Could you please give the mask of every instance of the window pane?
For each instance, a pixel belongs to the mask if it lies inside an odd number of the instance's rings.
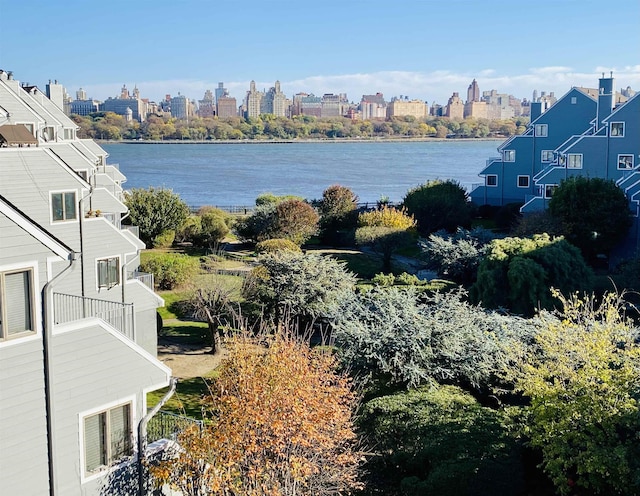
[[[64,193],[65,207],[65,219],[75,219],[76,217],[75,193]]]
[[[64,220],[63,201],[63,193],[53,193],[51,199],[52,197],[52,217],[54,221]]]
[[[104,437],[105,425],[104,427],[105,414],[103,413],[85,418],[84,423],[85,460],[85,467],[87,472],[91,472],[102,466],[106,465],[105,441]]]
[[[123,405],[110,410],[110,450],[111,452],[110,461],[115,461],[131,454],[129,415],[129,405]]]
[[[32,330],[32,310],[31,299],[30,274],[27,270],[23,272],[5,274],[4,279],[6,293],[5,298],[5,304],[6,320],[5,331],[7,335],[17,334],[26,331]]]
[[[117,285],[119,280],[118,275],[118,258],[113,258],[108,260],[108,285],[110,286]]]

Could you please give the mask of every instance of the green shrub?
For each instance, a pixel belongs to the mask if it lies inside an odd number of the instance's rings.
[[[170,253],[165,254],[155,253],[149,253],[144,256],[141,261],[141,269],[145,272],[153,273],[156,289],[167,290],[173,289],[182,285],[191,279],[197,272],[199,268],[199,261],[186,255]]]
[[[229,228],[225,218],[225,214],[222,210],[214,209],[208,211],[201,216],[201,228],[199,236],[196,237],[197,241],[200,246],[212,248],[217,243],[223,240],[229,232]]]
[[[394,274],[390,274],[378,273],[373,277],[372,281],[375,285],[385,287],[389,287],[394,285],[395,279]]]
[[[422,282],[416,275],[407,273],[408,272],[403,272],[395,277],[395,283],[397,284],[410,286],[421,285]]]
[[[192,243],[197,243],[197,238],[200,234],[202,229],[201,221],[201,217],[197,215],[190,215],[185,221],[176,232],[175,241],[179,243],[189,242]]]
[[[176,234],[176,232],[172,230],[166,230],[161,233],[154,238],[152,243],[155,248],[167,248],[171,247],[174,241]]]
[[[256,244],[255,251],[260,254],[265,253],[270,253],[282,250],[287,250],[295,252],[301,252],[300,247],[288,239],[276,238],[262,241]]]

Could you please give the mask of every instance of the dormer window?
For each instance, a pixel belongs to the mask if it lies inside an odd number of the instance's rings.
[[[503,161],[506,162],[515,162],[515,150],[503,150]]]
[[[624,122],[614,122],[610,123],[610,136],[613,137],[624,137],[624,133],[625,129]]]
[[[51,126],[46,126],[48,127],[44,127],[41,131],[41,136],[42,140],[46,142],[53,141],[55,140],[55,131],[53,127]]]
[[[546,124],[536,124],[534,130],[536,138],[537,137],[547,137],[548,135],[548,125]]]

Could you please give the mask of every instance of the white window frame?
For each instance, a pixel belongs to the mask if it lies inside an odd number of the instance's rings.
[[[103,257],[96,259],[96,285],[98,290],[105,289],[110,289],[114,287],[119,286],[121,282],[121,260],[119,255],[112,255],[114,256]],[[108,280],[101,284],[101,263],[106,261],[107,265],[106,269],[108,278],[109,270],[108,264],[112,261],[116,261],[116,271],[115,269],[116,280],[114,281]]]
[[[544,186],[544,198],[547,199],[551,198],[553,194],[553,192],[557,189],[558,185],[556,184],[548,184]]]
[[[41,128],[40,132],[40,136],[43,141],[48,142],[55,142],[56,140],[56,136],[55,127],[53,126],[45,126]]]
[[[530,176],[528,175],[518,175],[517,178],[517,187],[520,188],[529,188],[530,186]],[[527,184],[523,186],[523,185],[520,184],[520,180],[524,178],[525,179]]]
[[[84,181],[88,182],[89,180],[89,170],[87,169],[77,169],[76,172]]]
[[[554,155],[554,151],[552,150],[542,150],[541,153],[541,162],[544,163],[549,163],[553,161]]]
[[[610,136],[615,138],[624,137],[625,135],[625,122],[621,121],[623,122],[611,122],[610,125],[609,130],[610,130],[609,134]],[[619,125],[621,129],[614,134],[614,125]]]
[[[503,162],[515,162],[515,158],[516,154],[515,150],[503,150]]]
[[[485,182],[487,187],[497,187],[498,185],[498,176],[495,174],[490,174],[486,176],[486,178]],[[495,180],[495,184],[489,184],[489,178],[494,178]]]
[[[575,97],[571,97],[571,101],[570,102],[572,105],[577,103],[577,97],[573,96]]]
[[[81,482],[85,483],[94,479],[104,476],[105,472],[113,468],[122,466],[130,463],[135,460],[136,454],[134,448],[136,444],[135,427],[135,397],[131,396],[123,399],[118,400],[91,410],[79,413],[79,425],[78,423],[80,445],[79,450],[81,473]],[[105,453],[103,453],[106,463],[97,467],[93,470],[89,471],[87,467],[86,453],[87,443],[85,428],[85,423],[88,418],[104,414],[106,422],[104,426],[103,438]],[[110,418],[109,413],[113,410],[124,406],[129,406],[128,427],[128,439],[129,445],[126,449],[127,453],[118,458],[115,458],[112,450],[111,442],[107,441],[110,437]]]
[[[569,169],[582,169],[583,167],[583,154],[573,153],[569,153],[568,155],[567,153],[566,168]],[[580,165],[573,164],[572,165],[572,161],[578,161]]]
[[[4,343],[28,336],[36,334],[38,329],[38,308],[36,296],[36,268],[33,264],[32,266],[10,266],[0,267],[0,343]],[[9,276],[22,273],[26,274],[28,286],[24,295],[25,307],[25,317],[28,318],[28,329],[10,334],[5,328],[9,321],[9,312],[11,309],[7,301],[10,295],[16,294],[7,290],[6,278]]]
[[[69,128],[64,128],[63,131],[63,135],[65,140],[74,140],[75,138],[75,129]]]
[[[547,137],[548,135],[548,124],[536,124],[534,127],[534,135],[537,137]]]
[[[77,201],[78,195],[76,190],[60,190],[56,191],[50,191],[49,197],[50,201],[50,209],[51,223],[74,222],[78,220],[78,206]],[[54,214],[53,195],[59,195],[62,194],[62,207],[63,211],[62,215],[63,219],[55,219]],[[73,195],[74,215],[73,217],[67,217],[66,206],[66,195]]]
[[[618,154],[617,163],[617,169],[620,170],[632,170],[634,167],[634,155],[632,154]],[[621,167],[621,158],[623,157],[627,157],[631,159],[630,162],[630,167],[624,166],[626,167]]]

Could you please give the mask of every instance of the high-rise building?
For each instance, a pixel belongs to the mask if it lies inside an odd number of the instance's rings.
[[[360,109],[361,115],[363,120],[382,119],[386,118],[386,110],[387,104],[385,101],[382,93],[377,93],[374,95],[363,95],[360,104]]]
[[[460,119],[460,120],[464,118],[464,105],[462,101],[459,96],[459,92],[454,92],[448,101],[446,108],[445,115],[451,119]]]
[[[224,93],[228,93],[228,92],[226,88],[224,88],[224,83],[219,81],[218,86],[215,90],[215,101],[217,105],[218,100],[226,94]]]
[[[184,119],[188,118],[189,114],[189,105],[190,103],[186,96],[182,95],[178,92],[178,96],[171,98],[171,107],[170,105],[171,116],[180,119]]]
[[[348,106],[348,101],[345,94],[324,94],[321,100],[321,117],[340,117],[344,115],[346,106]]]
[[[474,78],[471,84],[470,84],[468,88],[467,99],[467,103],[472,102],[479,102],[480,100],[480,92],[478,84]]]
[[[230,97],[227,91],[223,95],[218,98],[217,103],[217,114],[219,118],[224,118],[233,117],[238,115],[237,102],[235,97]]]
[[[399,96],[401,97],[393,97],[387,108],[387,117],[399,117],[412,116],[419,119],[426,117],[428,113],[428,106],[424,101],[416,99],[411,100],[407,97]]]
[[[261,101],[261,113],[266,114],[272,114],[278,117],[285,117],[287,114],[287,99],[284,93],[281,91],[280,82],[276,80],[274,87],[271,87],[268,92],[265,93]]]
[[[127,109],[130,108],[132,112],[132,119],[142,122],[146,119],[147,111],[147,107],[140,97],[138,87],[134,87],[133,95],[130,95],[129,91],[124,84],[118,97],[114,98],[110,97],[100,105],[100,110],[105,111],[113,112],[124,117],[127,117]]]
[[[57,79],[52,83],[50,79],[46,87],[46,94],[49,99],[60,109],[68,116],[70,112],[69,105],[71,99],[67,93],[63,85],[58,83]]]
[[[198,101],[198,115],[203,118],[208,117],[214,117],[216,114],[216,104],[213,94],[210,90],[206,90],[203,99]]]
[[[250,83],[250,88],[247,94],[245,99],[246,113],[246,118],[259,117],[262,110],[262,100],[265,94],[256,90],[256,86],[255,81],[252,80]]]
[[[85,90],[82,89],[84,88],[79,88],[79,89],[76,93],[76,100],[87,100],[87,94]]]
[[[293,96],[292,115],[308,115],[320,118],[322,114],[322,98],[311,94],[303,93],[299,93]]]

